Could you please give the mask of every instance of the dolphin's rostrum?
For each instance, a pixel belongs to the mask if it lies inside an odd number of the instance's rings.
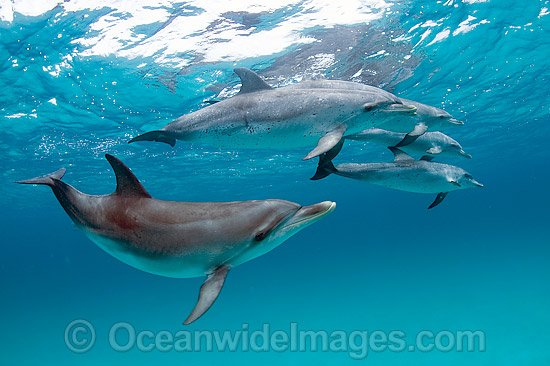
[[[291,236],[334,210],[336,203],[327,201],[304,207],[292,202],[274,199],[236,202],[183,202],[163,201],[152,198],[129,169],[118,159],[110,155],[105,155],[116,175],[117,187],[113,194],[96,196],[84,194],[61,180],[65,172],[64,168],[45,176],[16,182],[22,184],[38,184],[50,186],[58,200],[73,222],[98,246],[119,260],[141,270],[163,276],[181,278],[208,275],[201,288],[198,302],[184,324],[192,323],[208,310],[217,297],[231,268],[269,252]]]

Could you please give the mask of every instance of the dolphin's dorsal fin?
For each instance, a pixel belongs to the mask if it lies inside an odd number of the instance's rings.
[[[427,161],[429,162],[433,160],[434,158],[434,156],[425,155],[423,156],[418,160],[423,161]]]
[[[111,165],[114,171],[116,176],[117,184],[116,190],[114,194],[121,196],[135,196],[142,197],[151,198],[151,197],[128,167],[127,167],[118,159],[112,155],[106,154],[105,156],[108,161]]]
[[[269,85],[258,75],[253,71],[249,69],[245,68],[235,68],[234,72],[240,77],[242,86],[238,94],[242,94],[254,92],[262,90],[269,90],[274,88]]]
[[[395,147],[388,147],[392,152],[394,155],[394,162],[413,161],[415,159],[401,150]]]

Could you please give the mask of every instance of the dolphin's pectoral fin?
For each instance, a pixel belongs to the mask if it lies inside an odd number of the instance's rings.
[[[173,147],[175,146],[176,140],[172,137],[166,136],[166,134],[162,131],[151,131],[144,134],[135,137],[131,139],[128,143],[131,143],[139,141],[153,141],[166,143]]]
[[[187,325],[193,322],[203,315],[211,306],[217,298],[223,286],[230,267],[226,265],[219,267],[211,274],[207,278],[201,287],[198,301],[195,307],[183,324]]]
[[[394,155],[394,162],[413,161],[414,161],[414,158],[409,155],[401,150],[395,147],[388,147],[388,148]]]
[[[319,156],[320,160],[319,165],[323,165],[329,162],[330,162],[338,155],[342,148],[344,143],[345,138],[341,138],[339,142],[331,149],[325,153]]]
[[[250,93],[262,90],[269,90],[273,88],[264,81],[261,77],[251,70],[246,68],[235,68],[234,71],[239,77],[241,80],[241,88],[238,94]]]
[[[401,147],[406,146],[413,143],[417,139],[427,131],[428,127],[425,123],[420,123],[415,126],[415,127],[412,132],[407,133],[403,139],[403,140],[398,143],[395,147]]]
[[[315,157],[328,152],[336,147],[336,148],[332,153],[335,157],[341,149],[342,146],[337,147],[339,144],[343,144],[343,136],[345,132],[345,128],[338,128],[334,130],[329,132],[328,132],[322,137],[320,138],[317,146],[310,152],[301,160],[308,160]]]
[[[439,146],[435,146],[437,147],[433,147],[427,150],[426,153],[434,155],[440,154],[443,151],[441,147]]]
[[[127,166],[118,159],[112,155],[106,154],[105,156],[108,161],[112,167],[116,177],[117,183],[116,190],[114,194],[121,196],[133,196],[151,198],[151,197],[135,176],[130,170]]]
[[[440,192],[437,196],[435,200],[434,199],[433,203],[427,208],[430,209],[440,204],[446,196],[449,193],[447,192]]]

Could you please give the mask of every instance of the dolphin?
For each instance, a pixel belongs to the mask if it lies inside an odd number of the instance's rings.
[[[417,107],[403,104],[401,100],[392,94],[377,88],[365,90],[318,88],[273,88],[251,70],[237,67],[234,72],[240,77],[242,85],[237,95],[207,106],[197,111],[181,116],[157,131],[151,131],[133,138],[128,142],[145,141],[154,141],[167,143],[174,147],[176,140],[196,141],[220,147],[235,148],[297,148],[315,145],[317,146],[305,156],[304,160],[318,156],[330,150],[341,140],[344,135],[357,133],[369,127],[375,127],[396,114],[407,116],[414,115]]]
[[[184,278],[207,275],[207,279],[201,287],[198,302],[184,324],[190,324],[206,312],[217,298],[230,269],[270,251],[301,230],[335,210],[335,203],[327,201],[306,207],[289,201],[273,199],[236,202],[183,202],[163,201],[152,198],[134,175],[119,159],[107,154],[106,158],[115,172],[117,184],[115,192],[109,195],[88,195],[61,181],[66,170],[62,168],[54,173],[28,180],[16,182],[22,184],[36,184],[49,186],[66,212],[79,229],[100,248],[121,261],[140,270],[167,277]]]
[[[447,112],[441,109],[407,99],[400,98],[401,102],[415,107],[416,111],[414,118],[405,118],[395,115],[377,127],[384,129],[401,132],[407,132],[402,141],[395,145],[395,147],[400,147],[408,145],[412,143],[427,131],[438,131],[449,127],[462,125],[465,123],[454,118]]]
[[[319,158],[319,165],[315,175],[310,179],[315,180],[324,178],[332,173],[342,176],[398,190],[420,193],[438,193],[436,198],[429,208],[430,209],[440,204],[450,191],[474,187],[483,187],[483,184],[479,183],[466,171],[456,166],[433,162],[433,156],[424,156],[417,161],[413,158],[398,148],[388,147],[394,154],[394,163],[341,164],[335,167],[326,155]]]
[[[416,153],[436,155],[440,154],[443,155],[455,156],[456,155],[471,159],[471,155],[465,152],[461,145],[456,140],[438,131],[436,132],[427,132],[420,136],[412,143],[400,148],[407,153]],[[376,128],[371,128],[356,134],[346,136],[345,138],[351,140],[374,142],[389,147],[397,144],[405,138],[405,133],[394,132]]]
[[[415,113],[407,115],[403,114],[396,114],[388,115],[387,119],[373,127],[406,133],[401,141],[397,142],[395,147],[402,147],[413,143],[418,137],[423,135],[427,130],[436,131],[450,127],[465,124],[454,118],[447,112],[441,109],[403,98],[399,98],[402,104],[410,106],[415,108]],[[308,80],[286,86],[283,88],[290,89],[325,89],[348,90],[354,90],[370,92],[381,89],[368,85],[349,81],[317,79],[319,80]],[[384,93],[390,94],[388,91]]]

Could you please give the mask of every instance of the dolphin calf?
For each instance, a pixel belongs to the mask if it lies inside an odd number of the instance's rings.
[[[243,68],[236,68],[235,73],[240,77],[242,86],[238,94],[233,97],[215,103],[194,112],[181,116],[157,131],[151,131],[133,138],[128,142],[145,141],[155,141],[167,143],[174,147],[176,140],[197,141],[220,147],[237,148],[296,148],[317,145],[306,156],[304,160],[310,159],[331,150],[345,135],[357,133],[367,128],[379,125],[389,118],[395,119],[397,115],[409,116],[415,114],[416,106],[403,104],[401,100],[392,94],[374,87],[367,90],[316,88],[272,88],[253,71]]]
[[[65,172],[64,168],[50,174],[32,179],[15,182],[22,184],[36,184],[49,186],[66,212],[79,229],[90,239],[105,251],[121,261],[143,271],[167,277],[183,278],[207,275],[207,279],[202,286],[196,306],[184,323],[189,324],[205,313],[217,298],[230,269],[270,251],[296,233],[335,210],[335,203],[327,201],[304,207],[292,202],[274,199],[236,202],[207,203],[162,201],[152,198],[129,169],[118,159],[110,155],[105,155],[116,175],[117,186],[114,194],[97,196],[84,194],[61,180]]]
[[[408,105],[415,108],[415,113],[407,115],[405,114],[396,114],[388,115],[387,119],[372,127],[376,127],[397,132],[402,132],[406,133],[401,140],[394,145],[397,147],[402,147],[413,143],[416,139],[427,131],[436,131],[449,127],[459,125],[463,125],[464,123],[454,118],[444,110],[424,104],[403,98],[398,98],[403,105]],[[320,80],[308,80],[286,86],[280,89],[325,89],[348,90],[356,90],[370,92],[381,89],[369,85],[348,81],[318,79]],[[391,95],[389,92],[384,92]]]
[[[446,135],[440,132],[427,132],[420,136],[412,143],[400,148],[407,153],[415,153],[437,155],[461,156],[466,158],[471,159],[471,155],[465,152],[461,145],[457,141]],[[397,144],[405,138],[405,133],[394,132],[376,128],[371,128],[356,134],[346,136],[345,138],[351,140],[364,141],[377,143],[389,147]]]
[[[434,156],[424,156],[417,161],[398,148],[388,147],[394,154],[394,163],[341,164],[335,167],[326,156],[319,157],[319,165],[315,175],[310,179],[315,180],[324,178],[332,173],[342,176],[386,187],[404,191],[420,193],[437,193],[437,197],[429,207],[430,209],[440,204],[450,191],[474,187],[484,187],[481,183],[477,182],[470,174],[458,167],[431,161]]]

